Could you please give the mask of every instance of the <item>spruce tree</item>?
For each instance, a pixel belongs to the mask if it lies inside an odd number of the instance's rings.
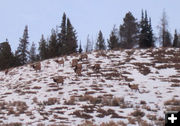
[[[16,55],[20,61],[20,64],[23,65],[27,63],[29,54],[28,47],[29,42],[28,39],[29,38],[28,33],[28,26],[25,26],[25,28],[22,38],[20,38],[20,43],[16,51]]]
[[[31,63],[36,61],[37,60],[36,49],[35,43],[33,42],[30,49],[30,58],[29,56],[30,60]]]
[[[82,51],[81,41],[79,47],[79,53],[82,53],[83,49]]]
[[[91,41],[89,37],[89,36],[88,34],[87,38],[85,50],[87,52],[91,52],[93,50],[92,46],[93,46]]]
[[[65,50],[67,38],[66,39],[67,30],[66,26],[67,28],[66,21],[66,14],[64,13],[62,18],[62,22],[60,27],[61,29],[61,31],[58,35],[58,55],[60,55],[65,54]]]
[[[77,43],[77,39],[76,32],[73,27],[68,17],[67,20],[67,34],[66,38],[67,36],[66,47],[65,49],[67,49],[66,52],[67,54],[76,53],[77,51],[77,46],[78,48]]]
[[[7,40],[5,41],[7,42],[0,43],[0,70],[2,70],[12,67],[16,65],[15,63],[15,59],[13,53],[11,52],[11,48]]]
[[[135,47],[138,43],[138,37],[139,29],[138,24],[135,18],[132,14],[133,13],[129,12],[125,15],[125,19],[124,17],[123,22],[124,22],[123,25],[120,25],[120,31],[119,29],[120,38],[121,42],[120,40],[120,46],[124,48],[128,48],[129,49]]]
[[[115,26],[111,32],[109,40],[107,40],[108,42],[108,46],[110,50],[115,49],[119,48],[118,47],[118,41],[117,32],[117,28],[116,30]]]
[[[39,43],[39,56],[41,60],[47,59],[49,57],[48,54],[48,45],[45,39],[44,38],[43,34],[42,36]]]
[[[100,29],[98,36],[96,44],[96,50],[105,50],[106,48],[105,41],[102,33]]]
[[[140,28],[139,43],[139,47],[142,48],[147,48],[154,47],[154,40],[152,28],[151,23],[151,19],[148,20],[147,13],[145,10],[145,16],[144,18],[144,14],[142,10],[142,16],[140,24]]]
[[[173,47],[178,47],[178,40],[179,42],[178,38],[177,31],[175,30],[173,43]]]
[[[167,16],[165,11],[164,10],[162,16],[161,20],[161,24],[159,26],[159,31],[160,29],[159,33],[159,37],[160,43],[162,46],[163,47],[168,47],[172,45],[171,42],[171,35],[169,31],[168,30],[168,25]]]
[[[55,57],[59,55],[58,52],[58,48],[57,35],[56,31],[53,29],[52,29],[50,38],[49,43],[48,49],[49,51],[49,58]]]
[[[172,39],[170,32],[168,31],[166,31],[164,36],[164,40],[163,47],[171,47],[172,46],[171,41],[171,37]]]

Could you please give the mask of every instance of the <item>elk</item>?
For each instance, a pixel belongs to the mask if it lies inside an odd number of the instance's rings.
[[[42,63],[39,62],[35,63],[31,65],[36,71],[37,73],[38,69],[40,72],[41,68],[41,64]]]
[[[96,64],[92,67],[93,69],[94,70],[99,72],[100,68],[101,70],[100,64]]]
[[[83,61],[81,60],[86,59],[87,60],[88,59],[88,55],[86,54],[81,54],[79,60]]]
[[[73,59],[72,62],[72,67],[75,67],[78,63],[78,59]]]
[[[64,68],[64,60],[62,58],[61,60],[55,59],[57,60],[53,60],[60,65],[62,64]]]
[[[5,75],[7,75],[9,71],[9,69],[5,69]]]
[[[75,69],[76,74],[79,76],[83,75],[81,73],[81,69],[77,69],[76,71]]]
[[[79,76],[81,75],[82,65],[83,64],[77,64],[74,69],[75,73]]]
[[[63,86],[64,82],[64,78],[61,76],[56,76],[58,77],[54,77],[52,78],[54,82],[56,82],[58,86],[58,83],[61,83]]]
[[[128,83],[128,87],[132,90],[134,90],[140,92],[137,84],[130,85],[130,83]]]

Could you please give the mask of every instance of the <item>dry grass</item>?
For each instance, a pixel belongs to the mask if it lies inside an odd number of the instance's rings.
[[[59,103],[58,99],[54,97],[52,98],[48,98],[48,100],[43,102],[45,106],[46,105],[53,105],[57,103]]]
[[[92,116],[88,114],[84,113],[82,112],[84,111],[77,110],[75,111],[71,114],[75,115],[80,118],[88,119],[92,118]]]
[[[135,110],[135,111],[130,114],[131,115],[137,117],[142,117],[146,114],[145,113],[138,109]]]
[[[171,105],[180,106],[180,100],[174,99],[173,97],[173,99],[166,101],[165,101],[164,105]]]
[[[67,105],[75,105],[75,97],[73,96],[72,95],[68,101],[65,100],[64,104]]]
[[[86,120],[83,124],[77,125],[80,126],[98,126],[96,125],[91,121],[88,121]]]

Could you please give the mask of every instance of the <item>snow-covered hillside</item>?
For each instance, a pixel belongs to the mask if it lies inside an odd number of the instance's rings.
[[[75,126],[80,125],[87,126],[98,125],[107,126],[107,124],[112,126],[121,125],[140,125],[144,126],[149,125],[164,125],[164,113],[168,110],[180,110],[180,49],[168,48],[162,48],[158,49],[136,49],[100,52],[93,52],[88,55],[88,60],[84,60],[78,63],[82,63],[82,76],[77,76],[71,65],[71,60],[80,57],[75,55],[67,56],[64,66],[56,64],[55,59],[49,59],[41,62],[41,71],[36,71],[29,65],[27,65],[11,69],[9,71],[6,76],[4,71],[0,71],[0,124],[32,125],[60,125]],[[65,76],[64,85],[57,85],[52,78],[56,76]],[[92,67],[95,64],[100,64],[101,68],[99,72],[93,70]],[[138,90],[129,88],[128,84],[133,85],[138,85]],[[57,58],[62,60],[62,57]]]

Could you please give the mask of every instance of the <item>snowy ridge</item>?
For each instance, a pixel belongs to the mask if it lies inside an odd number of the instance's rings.
[[[122,50],[102,52],[99,51],[88,54],[88,60],[83,60],[78,63],[82,63],[82,76],[77,76],[72,67],[71,64],[72,59],[78,58],[78,55],[74,55],[45,60],[41,62],[41,71],[36,72],[30,65],[27,65],[11,69],[6,76],[4,71],[0,71],[0,124],[11,124],[16,123],[19,125],[61,125],[74,126],[86,123],[93,123],[96,125],[102,125],[110,122],[119,125],[141,125],[145,124],[152,125],[164,125],[164,112],[168,110],[180,110],[180,49],[168,48],[161,48],[159,49],[138,49]],[[64,85],[57,85],[51,78],[57,76],[65,76]],[[66,58],[64,66],[58,64],[53,60]],[[93,70],[92,67],[96,63],[100,64],[101,68],[99,72]],[[138,85],[138,89],[132,89],[127,85]]]

